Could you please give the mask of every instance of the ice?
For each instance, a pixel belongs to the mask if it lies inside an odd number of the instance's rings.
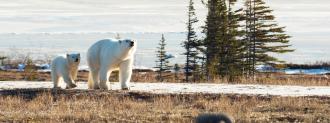
[[[330,73],[330,71],[325,69],[286,69],[285,72],[287,74],[301,74],[316,75],[320,75]]]

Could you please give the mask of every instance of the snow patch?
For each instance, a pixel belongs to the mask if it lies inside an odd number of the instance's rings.
[[[201,83],[197,84],[185,83],[148,83],[132,82],[130,88],[132,89],[129,91],[136,91],[154,93],[163,94],[170,93],[174,94],[191,93],[200,93],[223,94],[238,94],[259,95],[263,95],[286,96],[294,96],[292,97],[301,96],[330,96],[330,87],[324,86],[293,86],[271,85],[261,85],[235,84],[237,85],[231,84],[221,84]],[[0,90],[8,89],[29,88],[52,88],[53,84],[52,82],[38,82],[16,81],[0,81]],[[121,85],[117,82],[114,83],[108,83],[112,90],[119,90]],[[78,82],[78,87],[74,89],[87,89],[87,82]],[[63,87],[66,85],[62,84],[61,86]]]

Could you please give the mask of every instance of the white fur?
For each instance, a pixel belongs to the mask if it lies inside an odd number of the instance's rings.
[[[59,84],[60,80],[64,80],[67,86],[66,87],[67,89],[76,87],[75,81],[74,81],[77,77],[78,68],[80,61],[80,54],[68,54],[65,56],[59,56],[55,58],[54,59],[52,62],[51,72],[52,80],[54,84],[54,88],[59,88]],[[78,60],[78,61],[75,60],[79,59]]]
[[[106,83],[106,82],[110,81],[108,79],[112,71],[119,69],[119,81],[121,84],[121,88],[124,89],[129,89],[129,83],[131,78],[134,54],[136,49],[136,42],[133,41],[128,39],[124,40],[109,39],[105,39],[97,42],[90,47],[87,53],[87,62],[89,66],[90,70],[89,78],[88,81],[88,85],[89,89],[108,89],[108,87]],[[134,46],[129,45],[132,42],[134,42]]]

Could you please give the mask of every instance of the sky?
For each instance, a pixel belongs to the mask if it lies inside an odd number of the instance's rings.
[[[2,28],[0,32],[24,32],[22,33],[29,32],[170,32],[180,32],[185,30],[184,24],[186,19],[185,16],[187,3],[183,0],[137,0],[0,0],[0,25]],[[205,14],[205,7],[198,1],[199,4],[196,4],[196,8],[201,8],[201,14]]]
[[[187,0],[0,0],[0,33],[16,32],[17,33],[44,32],[180,32],[185,31],[186,12]],[[279,23],[284,26],[287,26],[287,31],[291,33],[305,33],[321,35],[330,32],[329,24],[330,10],[330,1],[326,0],[317,0],[317,2],[309,0],[265,0],[267,4],[273,9]],[[200,0],[195,0],[195,5],[200,22],[198,25],[203,25],[206,12],[205,6],[201,4]],[[239,3],[244,3],[240,0]]]
[[[181,32],[185,31],[186,13],[188,0],[0,0],[0,33],[37,33],[46,32],[50,33],[67,32],[158,32]],[[330,60],[327,56],[330,56],[329,50],[330,44],[328,40],[330,39],[330,0],[319,0],[315,1],[309,0],[264,0],[274,11],[276,20],[281,26],[285,26],[288,34],[292,36],[291,43],[296,52],[285,56],[279,55],[289,61],[303,60],[304,61],[312,61],[306,59],[323,60]],[[195,6],[197,15],[200,20],[196,26],[199,27],[203,25],[207,11],[205,7],[199,0],[195,0]],[[238,0],[240,4],[244,2],[242,0]]]
[[[181,32],[185,31],[187,0],[104,0],[0,0],[0,33],[6,33],[10,32],[21,33],[48,32]],[[325,35],[330,32],[329,24],[330,16],[330,1],[326,0],[318,0],[317,2],[309,0],[265,0],[267,4],[273,9],[278,21],[281,26],[286,26],[289,33],[294,35],[299,34],[306,34],[316,36]],[[204,5],[199,0],[195,0],[196,12],[200,21],[197,26],[203,25],[207,11]],[[239,3],[244,3],[240,0]]]

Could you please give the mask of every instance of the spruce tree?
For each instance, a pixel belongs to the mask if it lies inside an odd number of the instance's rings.
[[[205,35],[206,36],[203,42],[204,49],[202,51],[205,55],[205,72],[207,79],[208,80],[209,80],[215,77],[217,73],[216,74],[217,69],[216,68],[218,61],[217,57],[218,53],[218,44],[216,38],[216,32],[217,34],[219,23],[218,25],[219,20],[217,20],[217,16],[218,10],[217,12],[218,5],[219,4],[217,4],[219,0],[208,0],[206,4],[206,5],[208,9],[208,13],[207,15],[203,32]]]
[[[186,58],[185,69],[185,82],[186,82],[190,81],[189,76],[193,76],[193,80],[195,83],[196,79],[196,71],[198,52],[198,48],[200,45],[198,41],[196,33],[194,30],[193,24],[198,22],[195,12],[194,4],[193,0],[189,0],[188,13],[188,22],[186,23],[187,25],[187,38],[183,43],[183,47],[184,47],[186,51],[184,54]]]
[[[246,61],[249,66],[249,74],[255,76],[255,69],[256,65],[261,64],[271,64],[273,63],[284,62],[268,54],[272,53],[285,53],[295,51],[287,47],[292,46],[288,44],[290,36],[286,35],[284,30],[285,28],[278,25],[275,21],[275,16],[271,14],[273,10],[270,9],[263,0],[248,0],[245,2],[246,28],[246,34],[245,39],[247,43],[248,50],[247,53],[247,57]]]
[[[160,39],[159,47],[157,47],[158,51],[157,49],[156,54],[157,58],[156,63],[156,67],[154,67],[158,69],[157,72],[158,74],[157,79],[161,82],[165,81],[164,80],[164,78],[168,77],[168,75],[164,75],[165,71],[170,70],[171,66],[169,65],[169,61],[167,57],[166,56],[166,50],[165,48],[166,44],[164,35],[162,33],[161,41]]]
[[[217,75],[221,77],[228,77],[231,79],[242,74],[241,70],[243,61],[244,45],[241,39],[244,33],[243,31],[239,30],[240,26],[239,22],[242,21],[242,8],[234,11],[231,6],[236,2],[233,0],[209,0],[207,5],[209,10],[207,18],[204,32],[206,36],[204,43],[206,50],[205,49],[207,73],[213,77]],[[228,2],[228,5],[225,3]]]
[[[225,72],[223,75],[228,77],[229,81],[235,81],[237,77],[239,77],[243,75],[243,71],[245,66],[244,59],[244,55],[246,50],[245,45],[243,40],[242,40],[245,33],[240,22],[244,21],[243,14],[243,10],[242,8],[236,9],[234,11],[233,7],[236,3],[236,0],[227,0],[228,4],[227,3],[228,9],[227,8],[228,23],[228,27],[226,35],[225,51],[224,56],[225,61],[222,65],[225,70]]]

